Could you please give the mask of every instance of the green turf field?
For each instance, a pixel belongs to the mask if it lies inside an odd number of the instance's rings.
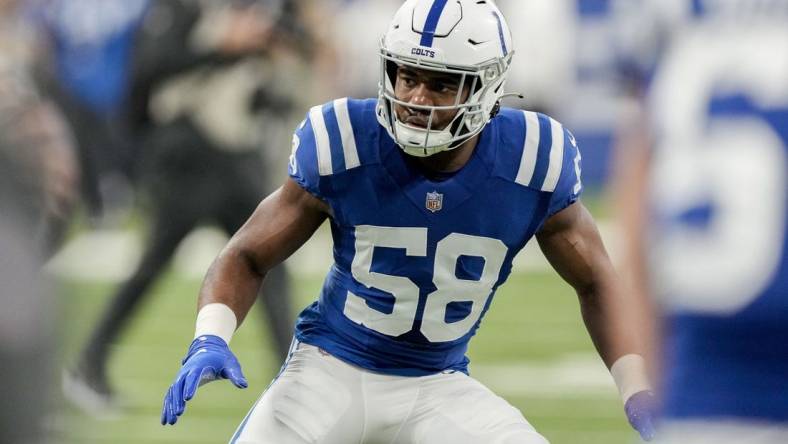
[[[471,343],[471,373],[522,410],[531,423],[554,444],[622,444],[635,442],[636,433],[629,429],[613,384],[594,351],[581,322],[577,303],[571,289],[553,274],[521,274],[513,275],[501,289],[477,336]],[[224,380],[202,387],[175,428],[158,424],[161,400],[191,339],[195,314],[195,296],[200,282],[180,278],[171,273],[153,289],[128,333],[116,348],[111,366],[112,378],[127,404],[127,412],[117,419],[95,420],[66,405],[52,422],[53,433],[66,444],[113,443],[226,443],[248,409],[266,386],[280,365],[274,359],[257,312],[253,313],[234,338],[233,346],[251,386],[240,391]],[[65,345],[62,350],[66,361],[72,358],[113,286],[66,281],[64,298],[66,302]],[[319,288],[320,276],[298,276],[297,289],[299,308],[311,301]]]

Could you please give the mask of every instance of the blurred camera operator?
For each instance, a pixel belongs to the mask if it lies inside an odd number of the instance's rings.
[[[126,326],[153,282],[161,275],[181,241],[196,227],[213,223],[230,236],[242,225],[275,181],[268,177],[267,159],[287,156],[288,144],[274,145],[278,139],[276,131],[289,126],[290,94],[273,89],[270,80],[274,56],[301,57],[298,43],[288,44],[296,34],[297,12],[293,5],[270,1],[237,1],[229,2],[166,0],[153,0],[148,6],[135,41],[129,124],[140,152],[136,161],[140,188],[150,215],[149,234],[141,261],[132,276],[118,289],[83,349],[78,363],[65,380],[66,395],[73,401],[90,412],[105,413],[117,406],[106,372],[110,345]],[[279,267],[266,278],[262,308],[276,354],[283,358],[289,346],[293,316],[285,267]],[[282,155],[269,150],[277,146],[284,146]]]

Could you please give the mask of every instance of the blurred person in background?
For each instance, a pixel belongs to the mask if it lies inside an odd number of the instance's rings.
[[[128,125],[130,92],[135,39],[149,0],[40,0],[35,3],[35,13],[46,52],[39,59],[38,76],[45,91],[54,98],[66,116],[76,138],[82,175],[81,197],[92,223],[98,222],[103,215],[117,216],[132,203],[132,183],[137,147]]]
[[[41,91],[34,77],[35,65],[39,52],[38,41],[26,3],[13,0],[1,0],[0,5],[0,68],[3,74],[2,90],[5,99],[0,103],[0,110],[3,114],[3,126],[8,130],[4,137],[8,147],[16,147],[18,152],[14,153],[15,162],[21,162],[25,166],[17,170],[8,168],[14,177],[10,179],[28,191],[19,195],[19,187],[8,186],[8,196],[17,195],[19,203],[26,207],[25,228],[35,240],[37,250],[45,257],[51,255],[61,242],[66,228],[78,201],[78,190],[81,180],[81,169],[76,157],[72,134],[63,114],[49,95]]]
[[[574,136],[556,120],[542,114],[500,107],[513,51],[509,28],[493,1],[408,0],[395,15],[379,47],[379,97],[361,100],[341,98],[311,108],[294,133],[288,180],[264,200],[210,267],[201,290],[194,338],[163,403],[161,424],[175,424],[203,382],[225,378],[241,389],[248,385],[229,343],[238,325],[244,320],[270,270],[303,245],[322,224],[329,220],[334,242],[334,261],[317,300],[304,310],[296,323],[294,344],[282,370],[239,426],[231,443],[275,443],[422,442],[435,443],[547,443],[519,411],[468,375],[467,347],[498,288],[510,275],[513,258],[533,236],[555,269],[576,291],[588,332],[620,388],[630,422],[645,437],[651,437],[651,395],[640,350],[637,307],[621,290],[590,213],[578,200],[582,190],[580,156]]]
[[[30,27],[21,16],[17,2],[0,0],[0,283],[0,379],[3,383],[0,393],[0,442],[11,444],[41,443],[46,441],[43,424],[48,418],[53,360],[57,303],[39,271],[62,227],[72,211],[77,200],[79,173],[73,143],[62,116],[47,98],[41,95],[34,85],[29,66],[34,48]]]
[[[274,1],[225,1],[151,0],[141,22],[133,50],[130,123],[138,151],[139,188],[150,214],[148,234],[141,260],[131,277],[121,285],[110,301],[82,351],[77,365],[66,373],[64,388],[69,399],[89,412],[103,414],[118,407],[107,373],[110,346],[126,327],[154,281],[162,275],[181,241],[199,225],[215,224],[230,236],[239,229],[265,194],[272,188],[268,160],[284,157],[270,151],[280,128],[290,126],[289,111],[292,99],[283,83],[273,81],[272,66],[279,55],[297,57],[308,34],[301,32],[296,5]],[[276,353],[284,360],[290,341],[293,317],[287,273],[283,265],[269,273],[260,306]]]
[[[627,246],[633,288],[652,297],[659,317],[659,330],[662,418],[657,441],[668,444],[736,443],[773,444],[788,442],[788,185],[788,1],[656,0],[622,0],[617,6],[621,22],[621,63],[633,98],[626,107],[630,115],[622,121],[615,185]]]

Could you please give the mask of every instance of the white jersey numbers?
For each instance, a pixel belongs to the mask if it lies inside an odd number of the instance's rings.
[[[430,342],[445,342],[459,339],[468,333],[479,319],[500,273],[507,251],[506,245],[500,240],[484,237],[453,233],[440,240],[436,246],[433,282],[437,289],[427,296],[420,331]],[[343,313],[352,321],[389,336],[398,336],[413,330],[419,302],[419,287],[409,278],[370,271],[375,247],[402,248],[407,256],[427,256],[427,228],[400,228],[363,225],[356,227],[356,250],[352,265],[352,276],[361,284],[393,294],[395,301],[391,313],[384,313],[368,306],[364,299],[349,291]],[[462,256],[480,257],[484,263],[478,280],[458,278],[455,273],[458,262]],[[446,322],[448,306],[451,302],[470,303],[470,312],[461,319],[454,322]]]
[[[427,242],[427,228],[404,228],[382,227],[365,225],[356,227],[355,255],[352,264],[352,274],[357,281],[368,287],[372,287],[392,294],[395,300],[392,312],[387,314],[369,307],[361,297],[348,292],[344,312],[347,317],[357,323],[389,336],[397,336],[411,331],[416,314],[419,297],[419,288],[415,283],[406,277],[389,275],[370,271],[375,247],[404,248],[407,256],[426,256]]]
[[[479,318],[495,283],[498,279],[507,251],[505,244],[500,240],[490,238],[453,233],[437,243],[433,281],[438,289],[427,296],[421,331],[430,342],[442,342],[456,340],[468,333]],[[455,271],[457,263],[462,255],[480,257],[484,259],[484,266],[479,280],[469,280],[456,278]],[[472,301],[471,311],[464,319],[450,323],[445,322],[445,313],[450,302]]]

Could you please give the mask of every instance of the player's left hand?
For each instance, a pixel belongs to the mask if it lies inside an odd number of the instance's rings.
[[[650,441],[655,437],[654,420],[656,412],[656,399],[654,393],[649,390],[644,390],[636,393],[629,397],[625,404],[625,411],[629,422],[634,429],[639,432],[641,438],[645,441]]]
[[[199,386],[217,379],[229,379],[237,388],[246,388],[248,384],[241,370],[240,364],[223,339],[212,335],[204,335],[197,338],[191,343],[187,355],[182,362],[182,366],[174,382],[165,395],[161,417],[161,425],[174,424],[185,409],[186,402],[193,398]]]

